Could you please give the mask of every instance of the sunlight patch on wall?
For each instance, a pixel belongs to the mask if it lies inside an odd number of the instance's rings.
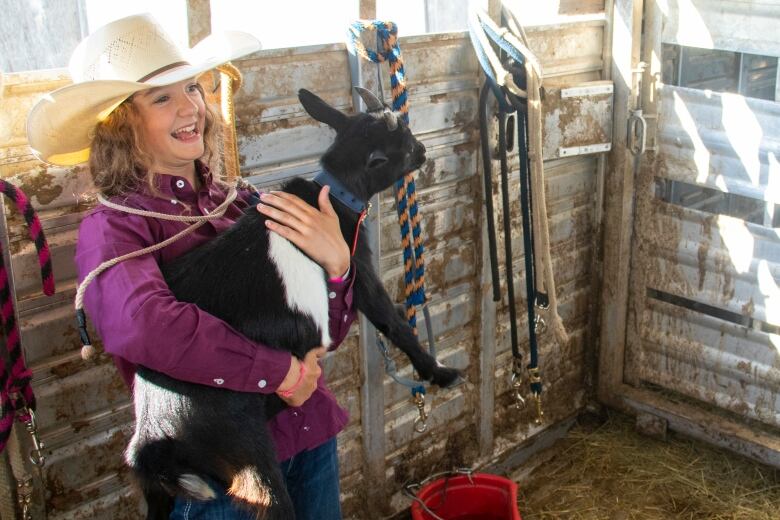
[[[743,96],[737,95],[723,94],[721,98],[722,102],[722,122],[726,135],[752,184],[757,187],[760,183],[760,174],[761,166],[759,154],[763,134],[760,124]]]
[[[694,151],[694,160],[697,170],[696,182],[700,183],[705,183],[709,174],[710,158],[710,153],[705,144],[699,135],[697,123],[681,98],[677,92],[674,92],[674,111],[678,116],[682,127],[691,140]]]
[[[771,324],[776,325],[780,324],[780,290],[771,271],[769,263],[765,260],[760,260],[758,264],[757,274],[757,278],[759,290],[764,297],[764,303],[766,316],[765,321]]]
[[[732,263],[738,274],[747,273],[750,269],[753,258],[754,248],[754,238],[744,221],[740,219],[720,215],[717,220],[719,233],[723,243],[728,251]]]
[[[693,0],[677,0],[678,16],[676,42],[680,44],[703,48],[714,48],[714,42],[709,30],[698,8]]]

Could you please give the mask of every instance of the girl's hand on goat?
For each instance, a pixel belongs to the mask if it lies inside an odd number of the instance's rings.
[[[283,192],[261,193],[261,202],[257,206],[258,211],[267,217],[266,226],[291,242],[323,268],[331,278],[343,275],[350,267],[350,250],[342,235],[337,214],[331,204],[329,197],[329,187],[325,185],[320,192],[318,200],[320,210],[308,204],[295,195]]]
[[[318,361],[327,353],[326,347],[319,347],[308,352],[302,362],[293,356],[291,365],[287,375],[280,385],[277,389],[277,395],[290,406],[295,407],[303,405],[311,396],[317,387],[317,383],[322,371]],[[293,394],[281,395],[281,393],[290,391],[291,388]],[[300,369],[303,364],[303,370]]]

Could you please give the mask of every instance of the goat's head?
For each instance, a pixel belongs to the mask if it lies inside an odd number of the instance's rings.
[[[304,108],[313,118],[330,126],[337,134],[334,142],[322,157],[322,165],[357,195],[366,199],[390,186],[407,173],[420,167],[425,161],[425,148],[413,135],[405,123],[369,92],[355,87],[366,103],[368,112],[349,116],[334,108],[314,94],[304,89],[300,90],[298,96]]]

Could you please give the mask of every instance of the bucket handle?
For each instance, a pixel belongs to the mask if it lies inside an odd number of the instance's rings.
[[[417,496],[417,494],[421,488],[431,481],[444,477],[448,479],[455,476],[465,475],[468,479],[471,485],[475,485],[473,478],[474,469],[470,468],[457,468],[455,469],[441,472],[431,475],[419,482],[407,482],[403,488],[403,493],[413,501],[419,503],[423,510],[435,520],[445,520],[437,515],[428,507],[426,503]],[[446,495],[446,480],[442,493]]]

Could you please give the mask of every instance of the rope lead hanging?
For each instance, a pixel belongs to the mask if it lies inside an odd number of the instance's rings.
[[[8,274],[4,260],[0,262],[0,316],[6,341],[8,365],[6,365],[4,356],[0,356],[0,402],[2,406],[0,413],[0,452],[5,448],[11,435],[14,419],[24,424],[33,445],[28,458],[37,469],[43,482],[41,472],[46,459],[43,453],[44,446],[39,437],[35,411],[37,402],[31,385],[32,373],[25,365]],[[18,211],[24,216],[30,236],[37,250],[44,294],[50,296],[54,294],[55,289],[50,250],[45,238],[41,223],[26,195],[18,188],[4,180],[0,180],[0,189],[5,196],[14,203]],[[24,464],[15,453],[11,453],[9,457],[14,475],[17,481],[17,500],[24,520],[29,520],[34,493],[34,481]]]
[[[413,173],[409,172],[395,184],[396,194],[396,205],[403,253],[406,318],[415,335],[419,334],[417,329],[416,306],[421,306],[424,314],[430,354],[436,359],[435,343],[425,290],[424,278],[425,274],[424,249],[421,228],[421,220],[416,197],[416,187]],[[397,25],[392,22],[358,20],[349,27],[349,44],[352,52],[378,65],[386,61],[389,65],[392,100],[392,110],[398,113],[404,122],[409,125],[409,108],[405,73],[402,56],[397,36],[398,30]],[[396,381],[410,388],[412,400],[418,411],[418,416],[414,422],[414,428],[417,433],[426,432],[428,415],[425,411],[425,387],[419,383],[397,376],[395,365],[377,331],[377,344],[384,359],[386,372]],[[366,48],[361,41],[361,33],[371,29],[377,33],[377,51]],[[381,75],[378,82],[381,93]]]
[[[499,131],[499,152],[501,163],[503,201],[506,209],[507,140],[512,137],[506,129],[509,114],[515,114],[519,157],[522,219],[525,264],[526,296],[529,345],[528,380],[536,408],[536,423],[541,423],[543,415],[541,398],[542,384],[539,366],[537,336],[545,333],[550,327],[560,345],[568,343],[568,336],[558,311],[551,256],[543,170],[541,104],[543,94],[541,65],[529,48],[525,33],[512,12],[503,5],[502,11],[504,27],[500,27],[482,10],[474,7],[469,14],[469,34],[478,60],[486,76],[485,84],[480,95],[480,127],[484,172],[486,210],[492,222],[493,212],[490,184],[492,180],[488,126],[487,92],[492,91],[498,105]],[[512,279],[511,257],[507,256],[507,284],[510,291],[509,301],[513,359],[512,380],[516,408],[522,408],[525,403],[520,390],[522,377],[522,355],[517,344]],[[493,278],[494,300],[498,300],[498,274],[495,236],[490,236],[490,254]],[[494,50],[493,44],[501,49],[503,61]],[[511,233],[505,228],[505,242],[509,243]],[[495,233],[491,222],[488,227],[490,234]]]
[[[404,178],[396,183],[396,204],[403,251],[406,313],[409,324],[417,335],[417,327],[415,305],[426,305],[427,299],[425,294],[424,277],[425,272],[423,240],[421,230],[421,219],[416,198],[416,187],[413,175],[410,171]],[[349,28],[350,44],[354,52],[366,59],[377,64],[388,62],[390,73],[393,111],[398,112],[405,123],[409,124],[408,112],[409,108],[404,67],[400,47],[397,40],[397,26],[392,22],[376,21],[356,21]],[[360,39],[361,34],[368,30],[375,30],[382,50],[378,52],[366,48]],[[434,340],[429,337],[429,344]]]

